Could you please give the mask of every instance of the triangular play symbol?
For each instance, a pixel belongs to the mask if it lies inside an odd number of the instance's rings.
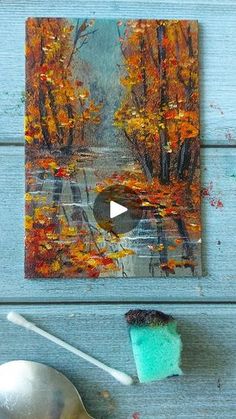
[[[110,217],[111,219],[116,217],[128,211],[128,209],[122,205],[121,205],[114,201],[110,201]]]

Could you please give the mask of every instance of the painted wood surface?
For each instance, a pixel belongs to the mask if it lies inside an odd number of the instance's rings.
[[[198,19],[200,26],[201,91],[201,100],[202,138],[203,144],[216,144],[229,145],[236,144],[236,118],[234,110],[236,106],[236,80],[235,76],[236,58],[236,34],[235,30],[236,12],[236,1],[210,1],[205,0],[193,1],[170,1],[165,2],[155,1],[126,1],[122,0],[116,1],[79,1],[73,0],[69,2],[62,0],[56,2],[52,1],[29,1],[25,0],[13,1],[1,0],[0,5],[1,36],[0,41],[0,56],[1,68],[0,77],[1,95],[0,118],[0,142],[14,142],[23,143],[24,86],[24,23],[27,16],[54,16],[77,17],[81,16],[117,18],[177,18]]]
[[[221,419],[236,417],[236,366],[235,362],[236,338],[236,305],[229,303],[236,300],[235,238],[236,212],[236,172],[235,165],[236,149],[227,147],[236,145],[236,81],[235,77],[236,57],[236,0],[191,0],[175,1],[135,0],[97,1],[33,0],[0,0],[0,90],[0,276],[1,280],[0,297],[1,330],[0,351],[0,363],[21,358],[43,362],[55,367],[68,376],[78,388],[88,409],[96,419],[216,418]],[[202,149],[202,181],[205,194],[203,201],[203,263],[206,276],[198,279],[184,278],[174,278],[84,281],[26,281],[23,277],[23,208],[24,176],[23,122],[24,104],[24,21],[27,16],[77,16],[140,18],[195,18],[200,22],[201,75],[202,103],[201,109],[203,146],[218,145],[225,147]],[[5,318],[8,311],[14,308],[42,327],[115,367],[135,375],[135,367],[123,314],[130,308],[140,307],[139,302],[146,302],[142,307],[160,309],[177,317],[184,344],[183,361],[184,376],[146,385],[137,385],[128,389],[118,384],[105,374],[39,337],[8,323]],[[94,302],[94,304],[64,304],[67,302]],[[171,302],[157,305],[148,302]],[[132,305],[122,304],[121,301],[131,302]],[[29,301],[30,305],[17,305]],[[99,302],[110,302],[106,306]],[[49,302],[53,304],[36,304]]]
[[[1,331],[2,335],[7,336],[7,345],[1,343],[0,362],[16,359],[25,359],[46,363],[58,369],[67,375],[77,387],[89,412],[97,419],[123,419],[212,418],[223,419],[236,417],[236,366],[235,362],[236,340],[235,306],[217,305],[151,305],[150,307],[162,310],[173,315],[177,318],[184,348],[182,365],[184,373],[183,377],[175,377],[154,383],[134,385],[128,388],[118,383],[111,377],[80,359],[29,331],[7,322],[6,315],[12,306],[0,307]],[[123,316],[133,305],[100,305],[36,306],[15,306],[15,310],[21,313],[41,327],[114,367],[135,376],[136,372],[127,328]]]
[[[236,149],[202,149],[202,179],[205,197],[203,197],[203,268],[206,276],[200,279],[194,278],[165,277],[150,279],[131,279],[67,280],[40,280],[35,281],[23,279],[23,213],[24,175],[23,162],[24,154],[23,147],[2,147],[0,149],[0,182],[1,186],[0,195],[0,227],[1,231],[0,242],[1,290],[0,301],[176,301],[212,300],[217,301],[227,300],[235,301],[236,293],[235,257],[236,237],[233,233],[236,222],[236,172],[235,167]]]

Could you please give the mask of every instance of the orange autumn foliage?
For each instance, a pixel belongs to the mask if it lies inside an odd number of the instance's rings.
[[[120,80],[124,88],[123,101],[115,114],[114,125],[124,131],[125,137],[141,165],[146,177],[159,177],[163,183],[169,183],[170,173],[176,169],[172,163],[179,158],[184,143],[192,140],[189,149],[190,161],[199,143],[199,110],[198,79],[198,51],[197,38],[198,34],[196,22],[180,21],[129,20],[124,27],[124,36],[120,42],[123,56],[124,70]],[[182,167],[180,171],[182,176],[188,176],[190,170]],[[163,168],[159,166],[160,157],[162,161]]]
[[[127,256],[129,252],[122,250],[115,255],[108,252],[106,248],[98,247],[97,243],[102,234],[98,231],[92,235],[85,223],[82,229],[79,225],[73,227],[69,227],[65,218],[62,216],[54,218],[55,214],[58,214],[59,208],[43,205],[45,206],[35,209],[31,216],[26,215],[25,225],[27,233],[26,238],[26,248],[31,249],[26,254],[26,262],[28,269],[28,277],[72,277],[83,277],[86,271],[87,276],[96,278],[102,273],[112,271],[119,269],[115,259]]]
[[[26,216],[25,220],[26,236],[25,240],[26,254],[26,274],[28,278],[39,277],[86,277],[96,278],[107,272],[117,271],[119,253],[116,258],[108,257],[109,249],[103,248],[104,239],[102,233],[91,225],[87,215],[78,202],[81,192],[76,178],[82,171],[79,165],[80,160],[78,149],[86,149],[86,130],[89,126],[99,124],[101,104],[95,103],[91,96],[88,88],[75,71],[76,62],[75,58],[83,44],[84,40],[89,38],[94,21],[86,19],[79,21],[73,26],[67,19],[49,19],[31,18],[27,20],[26,43],[26,71],[27,75],[26,92],[26,115],[25,128],[26,150]],[[71,211],[67,211],[60,204],[61,197],[64,185],[70,190],[75,204]],[[50,185],[51,195],[44,186],[45,182]]]
[[[89,92],[84,83],[73,75],[71,63],[76,52],[73,37],[84,37],[93,23],[85,20],[79,25],[74,26],[64,19],[39,19],[31,18],[27,20],[26,47],[26,69],[27,75],[26,116],[25,132],[27,148],[35,152],[37,147],[49,151],[65,147],[69,150],[71,146],[77,144],[84,147],[85,141],[85,130],[87,124],[96,124],[100,122],[99,113],[101,106],[92,100]]]
[[[198,79],[198,30],[197,23],[193,21],[141,20],[130,20],[118,24],[118,31],[120,35],[120,45],[123,61],[122,73],[120,79],[121,84],[124,88],[123,99],[114,116],[114,125],[123,132],[123,137],[136,158],[137,166],[137,172],[124,173],[120,178],[119,182],[134,189],[142,198],[144,207],[152,217],[161,220],[160,237],[160,244],[156,246],[162,258],[166,258],[167,250],[173,247],[166,244],[162,231],[169,219],[174,220],[180,235],[179,244],[184,245],[186,261],[167,260],[160,265],[164,271],[174,273],[175,268],[183,266],[194,269],[190,237],[199,238],[200,226],[199,137],[199,102]],[[104,182],[109,184],[112,180],[108,179]],[[117,182],[117,175],[113,177]],[[103,185],[97,185],[101,189]]]
[[[92,99],[88,81],[80,68],[80,49],[93,35],[93,21],[87,19],[69,21],[65,19],[32,19],[27,20],[26,68],[27,72],[26,117],[25,137],[26,141],[26,271],[27,277],[63,278],[108,276],[119,270],[125,276],[123,259],[134,256],[134,250],[122,246],[118,237],[101,231],[91,217],[91,204],[89,198],[91,175],[86,173],[86,168],[92,169],[95,153],[89,149],[92,141],[88,139],[93,127],[99,125],[103,116],[101,104]],[[179,21],[130,20],[125,23],[121,21],[117,22],[118,33],[117,40],[120,44],[122,56],[120,81],[122,97],[114,115],[114,122],[120,142],[132,152],[132,171],[123,165],[120,173],[115,173],[97,184],[97,192],[115,183],[130,187],[141,197],[145,218],[155,235],[155,242],[147,246],[147,252],[155,259],[154,264],[167,275],[176,273],[178,268],[189,268],[193,273],[196,263],[193,250],[200,237],[199,144],[199,115],[197,26],[195,22]],[[166,232],[174,231],[173,237],[168,239]],[[175,251],[181,260],[176,260],[172,256]],[[100,130],[96,130],[99,142]]]

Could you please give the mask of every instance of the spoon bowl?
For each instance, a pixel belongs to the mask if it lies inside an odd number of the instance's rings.
[[[6,363],[0,366],[0,417],[6,419],[93,419],[87,412],[77,390],[71,382],[62,374],[56,370],[43,364],[27,361],[19,360]]]

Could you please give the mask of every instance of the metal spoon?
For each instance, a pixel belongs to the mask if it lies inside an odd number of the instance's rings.
[[[6,363],[0,366],[0,418],[9,419],[93,419],[86,411],[80,396],[73,384],[62,374],[56,370],[43,364],[27,361],[19,360]]]

